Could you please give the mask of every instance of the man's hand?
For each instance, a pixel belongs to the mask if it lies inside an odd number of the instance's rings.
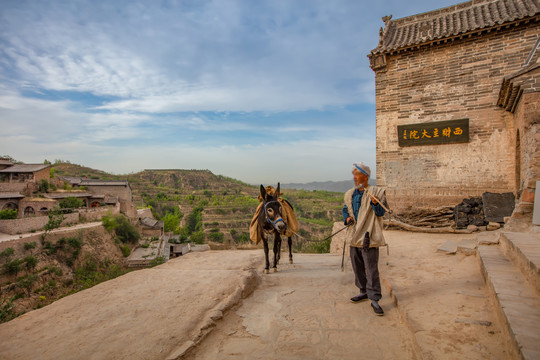
[[[353,217],[348,217],[346,220],[346,225],[352,224],[354,221]]]

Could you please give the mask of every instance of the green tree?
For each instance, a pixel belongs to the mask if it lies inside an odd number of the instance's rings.
[[[178,227],[180,223],[180,220],[177,214],[167,213],[162,219],[164,222],[164,231],[167,232],[171,231],[176,232],[178,231]]]
[[[60,208],[65,209],[76,209],[84,206],[84,200],[74,197],[67,197],[63,199],[59,202],[59,204]]]
[[[114,232],[118,239],[124,243],[136,243],[140,239],[140,235],[137,229],[130,223],[128,218],[120,214],[116,215],[107,215],[102,218],[102,223],[106,230],[110,232]]]
[[[62,213],[59,208],[55,208],[50,211],[49,210],[48,218],[49,218],[47,223],[44,227],[44,231],[41,237],[43,243],[48,234],[53,230],[59,227],[60,227],[61,223],[64,221],[65,217]]]

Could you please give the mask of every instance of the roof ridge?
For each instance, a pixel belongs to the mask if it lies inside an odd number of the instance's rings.
[[[391,19],[391,15],[383,18],[387,28],[380,30],[379,44],[370,54],[390,52],[398,49],[421,45],[435,41],[454,37],[488,28],[496,27],[508,23],[540,15],[540,0],[472,0],[451,6],[394,20]]]
[[[456,4],[445,7],[432,10],[417,14],[410,15],[405,17],[398,18],[391,21],[395,23],[408,21],[413,18],[420,18],[431,17],[436,14],[447,14],[455,12],[462,11],[466,9],[475,8],[479,4],[499,2],[505,0],[471,0]]]

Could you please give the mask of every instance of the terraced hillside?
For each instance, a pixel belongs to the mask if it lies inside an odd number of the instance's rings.
[[[240,248],[251,247],[248,234],[250,221],[258,204],[257,196],[259,192],[259,188],[228,177],[214,174],[207,170],[180,170],[176,169],[148,170],[126,175],[115,175],[78,165],[61,162],[53,165],[55,175],[79,176],[97,179],[115,179],[128,180],[132,186],[134,201],[138,207],[151,207],[156,218],[163,219],[170,214],[176,214],[182,220],[168,229],[180,235],[198,231],[204,233],[204,240],[216,248]],[[320,239],[330,234],[333,222],[341,219],[342,194],[323,191],[283,190],[284,195],[293,205],[300,222],[300,237],[295,236],[294,242],[297,250],[308,251],[324,251],[329,242],[322,244],[305,241]]]

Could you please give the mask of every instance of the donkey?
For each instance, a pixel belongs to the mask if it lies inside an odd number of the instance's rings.
[[[265,255],[265,273],[269,274],[269,257],[268,236],[274,234],[274,239],[273,250],[274,256],[273,267],[273,271],[277,273],[277,265],[280,259],[281,245],[281,235],[285,234],[288,228],[288,227],[282,216],[283,212],[283,208],[279,199],[280,189],[280,183],[278,183],[276,191],[273,195],[268,194],[264,186],[260,185],[260,193],[263,200],[261,210],[259,213],[257,221],[264,247]],[[289,258],[289,263],[293,264],[292,247],[292,237],[288,236]]]

